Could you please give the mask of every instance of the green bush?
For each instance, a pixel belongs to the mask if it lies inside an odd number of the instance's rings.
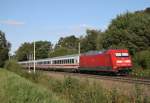
[[[21,65],[17,63],[17,61],[12,60],[10,61],[6,61],[5,65],[5,69],[6,69],[17,74],[30,80],[33,82],[38,83],[39,82],[41,78],[45,78],[45,76],[39,71],[35,71],[37,72],[35,74],[34,72],[28,73],[26,69],[21,66]],[[44,77],[42,77],[43,75]]]
[[[136,53],[134,57],[134,61],[137,67],[138,66],[142,67],[142,69],[149,69],[150,71],[150,50],[146,50],[144,51],[143,51]]]
[[[150,70],[149,69],[145,70],[143,70],[140,68],[134,68],[132,71],[132,75],[138,77],[150,78]]]
[[[16,73],[21,75],[23,71],[23,67],[22,69],[21,65],[18,64],[17,61],[13,60],[9,60],[11,61],[6,61],[5,64],[4,68],[8,70]]]
[[[144,50],[146,51],[142,51],[135,54],[133,60],[134,66],[132,71],[132,75],[140,77],[150,77],[150,50]]]

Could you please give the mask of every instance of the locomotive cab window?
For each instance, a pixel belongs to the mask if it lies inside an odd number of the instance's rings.
[[[128,53],[122,53],[123,58],[124,57],[128,57],[129,56]]]
[[[129,56],[128,53],[115,53],[116,57],[128,57]]]
[[[121,53],[115,53],[116,57],[121,57]]]

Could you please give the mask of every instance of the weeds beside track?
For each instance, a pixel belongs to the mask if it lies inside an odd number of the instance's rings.
[[[86,78],[99,79],[104,80],[108,80],[122,82],[130,83],[137,84],[147,85],[150,86],[150,79],[142,79],[133,77],[123,76],[105,76],[99,75],[87,74],[77,73],[63,72],[49,71],[43,71],[47,73],[47,74],[50,73],[54,73],[69,76],[79,77]]]

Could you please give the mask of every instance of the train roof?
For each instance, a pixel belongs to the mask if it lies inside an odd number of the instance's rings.
[[[80,55],[78,54],[72,54],[74,55],[69,55],[61,56],[49,58],[46,59],[54,59],[65,58],[74,57],[78,57]]]
[[[85,53],[80,54],[82,55],[95,55],[105,53],[106,50],[103,50],[99,51],[89,51]]]
[[[41,59],[35,60],[38,61],[43,61],[50,60],[61,59],[65,59],[70,58],[79,57],[81,55],[82,56],[86,55],[84,56],[89,55],[96,55],[105,53],[113,50],[113,51],[116,50],[120,50],[118,51],[123,50],[127,50],[125,49],[111,49],[107,50],[96,51],[92,50],[94,51],[89,51],[85,53],[77,54],[70,55],[60,56],[49,58]],[[25,61],[19,61],[23,63],[23,62],[27,62]],[[32,59],[31,61],[33,61]]]
[[[58,59],[64,59],[77,57],[80,55],[78,54],[74,54],[72,55],[68,55],[55,57],[50,58],[40,59],[34,60],[37,61],[45,61]],[[26,62],[28,61],[20,61],[20,63]],[[32,59],[31,61],[33,61]]]

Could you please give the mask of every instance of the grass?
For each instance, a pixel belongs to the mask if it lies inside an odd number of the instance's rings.
[[[136,85],[134,90],[129,94],[127,95],[120,92],[117,87],[112,89],[113,90],[107,90],[101,86],[101,84],[97,82],[92,82],[88,80],[83,80],[81,81],[78,79],[70,77],[65,77],[65,79],[63,80],[57,80],[53,78],[49,79],[48,84],[48,88],[52,90],[54,92],[58,94],[63,98],[67,99],[71,103],[150,103],[150,95],[145,92],[144,92],[142,87],[138,85]]]
[[[150,103],[150,95],[143,91],[143,88],[139,87],[141,86],[136,85],[134,90],[130,93],[127,95],[124,94],[117,90],[119,89],[116,87],[111,90],[107,90],[103,88],[101,84],[96,82],[91,82],[87,79],[88,80],[82,80],[82,81],[76,78],[68,77],[63,78],[65,79],[56,79],[52,77],[45,75],[39,72],[38,72],[35,74],[29,74],[26,72],[24,72],[20,66],[14,62],[8,62],[5,67],[7,70],[12,71],[27,79],[28,79],[28,81],[22,78],[24,80],[11,79],[13,77],[10,77],[10,78],[11,82],[6,84],[6,86],[13,84],[13,85],[17,85],[17,86],[17,88],[23,88],[27,89],[25,92],[25,94],[18,94],[20,95],[17,97],[18,91],[20,93],[24,90],[20,89],[20,92],[15,89],[16,87],[13,87],[13,89],[4,89],[4,90],[8,91],[11,91],[12,94],[10,95],[9,96],[15,98],[16,96],[18,100],[21,98],[25,101],[27,97],[32,100],[30,103],[48,103],[46,102],[52,103],[49,100],[49,98],[53,98],[51,99],[50,100],[55,100],[57,99],[56,103],[60,103],[63,101],[65,101],[65,103]],[[32,88],[33,90],[30,95],[28,88],[29,89],[30,89]],[[22,85],[22,81],[26,81],[26,83]],[[26,85],[31,84],[34,85],[31,87]],[[39,90],[38,94],[35,90]],[[44,102],[40,102],[42,101],[43,98],[44,100]],[[31,80],[34,83],[30,83]],[[12,95],[14,94],[12,93],[15,93],[14,97]],[[56,98],[56,94],[57,96],[59,98]],[[12,103],[17,103],[13,101]],[[39,100],[38,97],[41,97]],[[20,100],[18,103],[21,103]],[[15,75],[18,77],[20,76]],[[4,98],[6,99],[5,95]],[[2,88],[1,91],[3,91]],[[31,95],[30,96],[30,97],[27,96]],[[14,99],[9,99],[12,100]],[[29,102],[24,102],[27,103]]]
[[[133,68],[132,73],[131,74],[136,77],[146,78],[150,78],[150,69],[142,70],[144,69],[138,68]]]
[[[57,97],[54,93],[49,91],[46,89],[31,82],[30,81],[23,78],[13,73],[6,70],[0,69],[0,102],[3,103],[63,103],[63,101],[58,98]]]

